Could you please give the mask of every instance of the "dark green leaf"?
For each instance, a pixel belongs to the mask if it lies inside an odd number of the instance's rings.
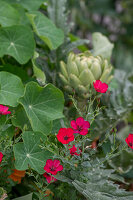
[[[51,152],[50,152],[46,150],[43,150],[38,146],[42,144],[41,143],[40,138],[42,138],[44,143],[44,141],[47,139],[41,133],[37,132],[27,131],[28,132],[24,132],[22,136],[23,140],[23,142],[15,144],[13,148],[14,149],[15,161],[15,165],[16,169],[20,170],[24,170],[28,169],[29,166],[33,169],[37,171],[37,172],[41,174],[44,173],[44,169],[43,168],[45,165],[47,159],[51,158],[52,155]]]
[[[18,105],[18,99],[22,96],[24,92],[24,88],[20,78],[15,75],[12,74],[7,72],[0,72],[0,104],[9,105],[9,106],[13,106],[13,107]]]
[[[29,119],[33,130],[36,131],[42,132],[44,134],[49,134],[50,130],[51,132],[52,125],[52,121],[59,118],[63,117],[62,110],[63,112],[63,108],[64,100],[62,92],[51,84],[49,84],[44,87],[40,87],[37,83],[33,82],[31,82],[27,84],[25,90],[25,94],[19,101],[23,106]]]
[[[63,42],[64,40],[64,35],[62,30],[57,28],[56,27],[53,23],[53,22],[40,12],[33,12],[29,14],[26,15],[28,16],[31,23],[36,34],[48,45],[50,49],[55,49],[59,47]]]
[[[33,55],[35,47],[35,44],[32,31],[26,26],[21,25],[18,25],[14,26],[2,28],[0,28],[0,57],[2,57],[7,54],[13,57],[21,64],[25,64]]]

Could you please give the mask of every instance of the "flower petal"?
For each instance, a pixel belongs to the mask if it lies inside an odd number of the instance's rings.
[[[73,119],[71,122],[71,127],[76,130],[77,129],[77,125],[75,121]]]
[[[90,123],[88,121],[84,121],[83,128],[84,129],[85,128],[86,129],[90,128]]]
[[[81,117],[80,117],[76,119],[76,123],[78,126],[82,126],[84,122],[84,119]]]
[[[57,168],[60,164],[60,161],[58,160],[54,160],[53,162],[53,166]]]

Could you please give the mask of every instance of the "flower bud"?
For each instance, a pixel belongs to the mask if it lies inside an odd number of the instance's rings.
[[[59,75],[64,85],[64,88],[70,93],[74,91],[78,96],[81,96],[85,98],[88,98],[89,94],[89,90],[91,85],[97,80],[102,80],[100,81],[108,83],[112,80],[113,76],[111,75],[112,67],[110,63],[108,63],[108,61],[100,56],[94,56],[88,51],[86,51],[86,52],[78,54],[70,53],[68,57],[66,65],[62,60],[60,63],[61,69]]]

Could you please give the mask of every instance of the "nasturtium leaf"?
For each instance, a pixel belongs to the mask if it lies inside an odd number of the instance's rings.
[[[33,56],[35,47],[35,43],[34,39],[33,34],[30,28],[26,26],[20,25],[13,25],[15,26],[7,27],[1,27],[0,30],[0,57],[2,57],[7,54],[15,58],[20,64],[24,64]]]
[[[56,119],[62,118],[63,116],[62,112],[63,112],[64,103],[64,99],[63,94],[60,90],[51,84],[49,84],[44,87],[39,86],[37,83],[33,82],[29,82],[26,86],[24,96],[19,99],[19,101],[23,106],[25,110],[31,124],[33,130],[36,131],[42,132],[44,134],[49,134],[52,128],[52,121]]]
[[[20,16],[19,24],[21,25],[25,25],[30,26],[30,23],[28,17],[27,19],[25,8],[23,7],[19,4],[12,4],[12,5],[18,12]]]
[[[63,43],[64,39],[64,34],[62,30],[57,28],[53,22],[40,12],[38,11],[30,13],[27,14],[27,15],[32,25],[35,32],[48,46],[52,50],[57,48]]]
[[[14,3],[22,5],[25,9],[30,10],[38,10],[42,3],[46,2],[46,0],[6,0],[7,2],[13,4],[11,3],[16,4]]]
[[[33,200],[32,195],[33,197],[33,193],[30,193],[30,194],[20,197],[13,199],[14,200]]]
[[[15,157],[15,168],[18,170],[24,170],[28,169],[29,166],[36,171],[41,174],[44,173],[44,169],[43,168],[45,165],[47,159],[51,158],[52,154],[52,153],[47,150],[42,150],[40,146],[41,145],[41,141],[42,139],[44,143],[46,139],[44,136],[44,135],[38,132],[27,131],[22,134],[22,136],[23,142],[18,143],[13,146],[13,149]]]
[[[0,25],[5,26],[10,26],[14,25],[19,24],[20,17],[18,11],[10,5],[3,0],[4,1],[0,0]]]
[[[11,120],[12,120],[12,124],[16,127],[18,127],[23,131],[32,130],[29,120],[23,107],[24,106],[19,105],[17,106],[19,107],[15,108],[15,112],[12,117]]]
[[[36,61],[36,60],[39,56],[40,55],[36,52],[35,51],[34,56],[32,60],[33,68],[34,75],[39,83],[41,84],[39,85],[44,85],[46,80],[46,77],[44,72],[37,66]]]
[[[18,105],[18,100],[24,93],[24,87],[20,78],[19,77],[8,72],[0,72],[0,104],[2,104],[12,106],[14,107]]]
[[[28,82],[30,78],[31,80],[31,77],[29,77],[27,71],[26,73],[26,69],[25,71],[21,66],[17,66],[9,64],[4,64],[6,65],[0,66],[0,71],[4,71],[9,72],[19,77],[20,77],[20,79],[24,82]]]
[[[107,37],[98,32],[96,32],[92,34],[92,38],[93,50],[93,54],[94,56],[101,55],[103,58],[108,59],[110,60],[111,54],[112,56],[112,51],[114,47],[114,44],[113,44],[109,41]]]

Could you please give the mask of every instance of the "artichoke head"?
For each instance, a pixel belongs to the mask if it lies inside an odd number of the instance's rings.
[[[75,93],[79,96],[83,96],[81,97],[87,98],[89,97],[89,93],[90,87],[96,80],[100,80],[108,84],[111,80],[114,77],[111,75],[112,67],[110,63],[105,59],[99,56],[94,56],[88,51],[86,51],[86,52],[78,54],[70,53],[67,60],[67,64],[62,61],[60,63],[60,71],[59,75],[64,85],[64,88],[70,93],[76,92]]]

